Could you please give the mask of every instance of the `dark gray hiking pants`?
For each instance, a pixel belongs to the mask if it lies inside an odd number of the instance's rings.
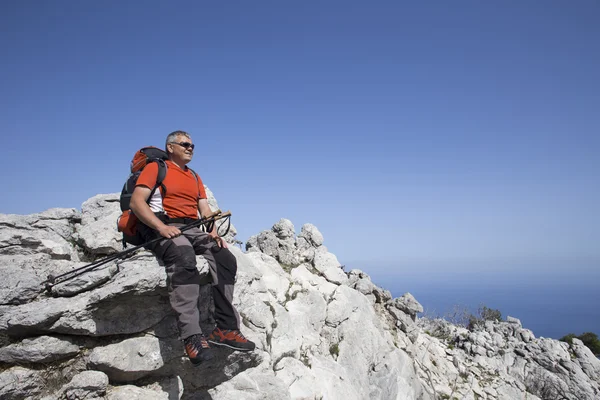
[[[193,228],[183,232],[181,236],[171,239],[165,239],[153,244],[148,247],[165,266],[167,274],[167,284],[170,303],[178,318],[178,323],[181,340],[192,335],[202,333],[199,323],[200,318],[198,305],[201,280],[196,265],[196,255],[202,255],[208,262],[212,279],[212,293],[215,309],[214,317],[218,327],[222,329],[239,329],[239,316],[232,304],[235,279],[237,271],[237,263],[235,257],[228,249],[220,248],[210,236],[198,228]],[[151,240],[158,237],[158,233],[139,222],[138,227],[145,240]],[[184,224],[174,223],[168,224],[180,228]]]

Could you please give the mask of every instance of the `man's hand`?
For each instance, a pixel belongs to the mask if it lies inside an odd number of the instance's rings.
[[[228,248],[228,246],[227,242],[220,237],[216,231],[216,226],[209,234],[216,242],[218,246],[224,248]]]
[[[181,231],[176,227],[162,224],[164,225],[162,226],[157,229],[160,235],[166,238],[174,238],[180,235],[181,235]]]

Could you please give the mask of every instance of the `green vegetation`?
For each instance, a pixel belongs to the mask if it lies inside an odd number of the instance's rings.
[[[566,342],[572,345],[572,339],[576,338],[580,340],[591,350],[594,355],[599,356],[600,354],[600,341],[598,337],[595,333],[590,332],[586,332],[581,335],[577,336],[575,334],[571,333],[558,340]]]
[[[336,358],[336,360],[339,355],[339,346],[336,342],[336,344],[331,345],[329,350],[331,355],[335,358]]]
[[[476,315],[472,314],[469,309],[463,306],[457,305],[454,306],[452,311],[445,315],[443,319],[455,325],[464,327],[472,331],[484,325],[486,321],[503,321],[502,315],[499,310],[490,308],[485,305],[481,304],[478,309]],[[434,334],[433,336],[439,337],[438,335]]]
[[[282,263],[279,263],[279,264],[284,271],[288,273],[291,273],[292,269],[293,269],[297,266],[295,265],[290,265]]]
[[[480,305],[478,311],[477,316],[472,314],[469,316],[469,320],[467,328],[472,331],[479,327],[484,325],[486,321],[495,321],[499,322],[503,320],[500,310],[489,308],[484,305]]]
[[[492,309],[487,307],[484,305],[480,307],[480,311],[479,312],[482,319],[488,321],[486,320],[493,321],[502,321],[502,316],[500,311],[496,309]]]

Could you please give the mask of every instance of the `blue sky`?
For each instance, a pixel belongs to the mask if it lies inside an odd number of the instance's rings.
[[[343,264],[369,272],[423,275],[494,271],[507,277],[523,274],[597,272],[600,265],[600,29],[600,2],[583,0],[576,2],[553,1],[301,2],[26,1],[1,3],[0,123],[5,149],[1,213],[29,214],[53,207],[76,207],[95,194],[120,192],[133,152],[145,145],[163,146],[165,135],[179,128],[191,133],[198,149],[190,166],[199,172],[224,209],[230,209],[241,240],[268,228],[282,217],[292,220],[298,231],[303,223],[312,222],[324,233],[325,243]]]

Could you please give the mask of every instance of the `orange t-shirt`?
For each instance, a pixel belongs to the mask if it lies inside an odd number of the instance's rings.
[[[192,171],[188,168],[182,169],[171,161],[166,160],[167,172],[163,184],[166,189],[166,192],[160,187],[162,198],[162,205],[166,214],[171,218],[198,218],[198,200],[207,198],[203,183],[200,177],[196,180]],[[158,163],[154,162],[146,166],[140,175],[135,186],[143,186],[151,189],[154,188],[158,174]]]

